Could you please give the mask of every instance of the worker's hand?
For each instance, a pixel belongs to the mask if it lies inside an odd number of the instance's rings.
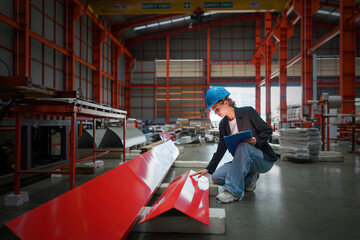
[[[208,173],[208,170],[206,169],[199,171],[191,175],[191,177],[197,176],[200,177]]]
[[[257,141],[255,137],[251,137],[253,138],[245,139],[244,141],[252,145],[254,145],[258,142]]]

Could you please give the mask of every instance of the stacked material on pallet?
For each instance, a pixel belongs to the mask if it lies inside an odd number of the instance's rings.
[[[279,141],[280,145],[278,149],[278,154],[293,158],[299,159],[310,160],[319,160],[320,156],[319,155],[322,143],[320,134],[317,128],[292,128],[290,129],[280,129],[280,134]]]

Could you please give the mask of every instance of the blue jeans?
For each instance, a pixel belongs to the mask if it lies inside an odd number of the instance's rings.
[[[264,173],[270,170],[273,166],[275,162],[268,161],[264,159],[262,151],[256,147],[248,143],[242,142],[237,148],[234,157],[233,161],[225,164],[215,171],[212,175],[212,179],[214,183],[223,186],[223,188],[239,198],[243,197],[244,190],[251,182],[253,178],[255,171],[259,173]]]

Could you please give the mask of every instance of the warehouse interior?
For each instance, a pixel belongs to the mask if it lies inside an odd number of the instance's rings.
[[[7,239],[159,239],[360,239],[360,0],[202,1],[198,0],[174,1],[84,0],[13,0],[0,1],[0,239]],[[207,108],[206,91],[215,85],[226,88],[237,107],[252,106],[274,132],[269,143],[279,158],[270,171],[259,176],[254,192],[246,192],[243,199],[226,205],[214,197],[224,189],[212,182],[210,173],[195,181],[189,174],[205,169],[220,143],[219,124],[221,118]],[[218,167],[234,159],[227,151]],[[152,219],[138,223],[156,212]],[[189,180],[196,187],[189,190]]]

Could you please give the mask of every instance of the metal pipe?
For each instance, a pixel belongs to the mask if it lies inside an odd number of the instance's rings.
[[[19,173],[24,174],[70,174],[70,171],[64,171],[48,170],[20,170]]]
[[[113,152],[123,152],[123,150],[106,150],[108,151],[102,150],[97,150],[94,152],[108,152],[106,151]]]
[[[317,100],[317,54],[314,53],[313,56],[313,62],[312,60],[313,64],[312,68],[313,82],[313,100]]]
[[[93,128],[92,126],[93,134],[93,154],[94,156],[96,151],[95,140],[95,133],[96,121],[94,117],[93,120]]]
[[[71,117],[71,135],[70,144],[71,142],[70,149],[70,189],[76,188],[75,187],[75,167],[76,149],[76,113],[75,111]]]
[[[15,156],[15,162],[14,185],[14,194],[16,195],[20,194],[20,178],[21,158],[21,114],[20,112],[16,112],[16,123],[15,142],[16,147]]]
[[[125,159],[126,155],[125,145],[126,139],[125,140],[126,132],[126,120],[124,117],[123,122],[123,163],[125,163]]]

